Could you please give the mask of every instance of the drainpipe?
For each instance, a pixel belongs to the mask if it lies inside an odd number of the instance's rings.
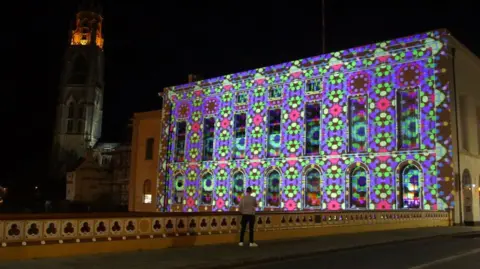
[[[459,203],[459,211],[460,223],[462,226],[464,222],[463,217],[463,191],[461,181],[461,177],[460,154],[460,135],[459,128],[458,107],[457,96],[456,79],[455,56],[455,52],[456,52],[455,48],[451,48],[452,60],[453,83],[454,102],[455,110],[455,118],[456,140],[457,148],[456,146],[457,162],[457,167],[458,175],[455,179],[458,187]]]

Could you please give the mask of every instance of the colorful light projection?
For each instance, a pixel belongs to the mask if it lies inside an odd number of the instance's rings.
[[[199,210],[218,211],[235,210],[247,186],[252,188],[261,210],[296,210],[399,209],[410,208],[432,210],[444,209],[453,205],[451,178],[453,174],[450,164],[452,156],[448,149],[451,142],[447,62],[445,49],[447,32],[435,31],[427,33],[286,63],[167,89],[171,108],[171,121],[165,128],[170,130],[168,161],[159,172],[167,175],[166,190],[159,190],[167,196],[166,203],[158,206],[168,211],[194,212]],[[213,152],[213,160],[204,157],[205,152]],[[206,121],[209,117],[214,119],[214,128]]]

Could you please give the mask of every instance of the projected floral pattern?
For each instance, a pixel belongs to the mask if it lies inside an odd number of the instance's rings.
[[[167,89],[172,111],[171,120],[166,127],[170,131],[169,154],[159,172],[167,175],[166,188],[161,191],[167,198],[166,211],[199,211],[199,205],[207,203],[205,195],[211,187],[211,211],[235,210],[246,187],[252,187],[260,209],[289,210],[319,209],[336,210],[356,208],[379,209],[420,208],[430,210],[444,209],[453,206],[452,185],[450,116],[446,46],[446,33],[441,30],[412,36],[230,75]],[[213,160],[201,161],[204,150],[202,124],[207,117],[215,117]],[[176,161],[177,122],[187,121],[185,157],[181,162]],[[211,185],[205,186],[201,176],[207,170],[212,172]],[[183,190],[178,189],[176,174],[186,174]],[[403,171],[405,162],[413,165],[417,170]],[[182,191],[185,198],[178,204],[176,195]],[[319,113],[311,113],[315,106]],[[243,113],[247,119],[238,119]]]

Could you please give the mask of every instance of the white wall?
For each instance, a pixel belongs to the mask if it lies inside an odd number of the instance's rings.
[[[461,223],[459,207],[460,199],[462,199],[462,206],[463,220],[470,223],[475,222],[480,225],[480,221],[479,180],[480,176],[479,127],[480,122],[478,121],[477,110],[480,106],[480,59],[472,53],[463,45],[453,38],[448,41],[455,50],[455,80],[450,81],[456,85],[450,85],[452,90],[456,89],[456,93],[458,108],[456,111],[452,105],[452,123],[454,164],[454,169],[456,176],[460,176],[462,191],[461,195],[455,195],[455,223]],[[472,186],[464,186],[462,175],[465,169],[469,170],[472,180]],[[458,150],[457,146],[460,147],[460,171],[458,171],[457,162],[457,154]],[[459,143],[457,145],[456,120],[458,118],[459,138]],[[466,212],[464,207],[469,206],[471,205],[472,212]],[[456,186],[457,193],[460,186]],[[455,112],[458,112],[457,116]]]

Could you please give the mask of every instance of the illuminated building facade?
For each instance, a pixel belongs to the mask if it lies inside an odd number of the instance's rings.
[[[452,139],[452,74],[450,50],[451,35],[444,29],[294,61],[164,89],[164,103],[163,116],[166,120],[162,134],[169,146],[160,146],[160,155],[157,205],[158,211],[228,211],[237,209],[240,197],[248,186],[252,187],[259,204],[259,210],[387,210],[404,209],[443,210],[454,206],[454,173]]]

